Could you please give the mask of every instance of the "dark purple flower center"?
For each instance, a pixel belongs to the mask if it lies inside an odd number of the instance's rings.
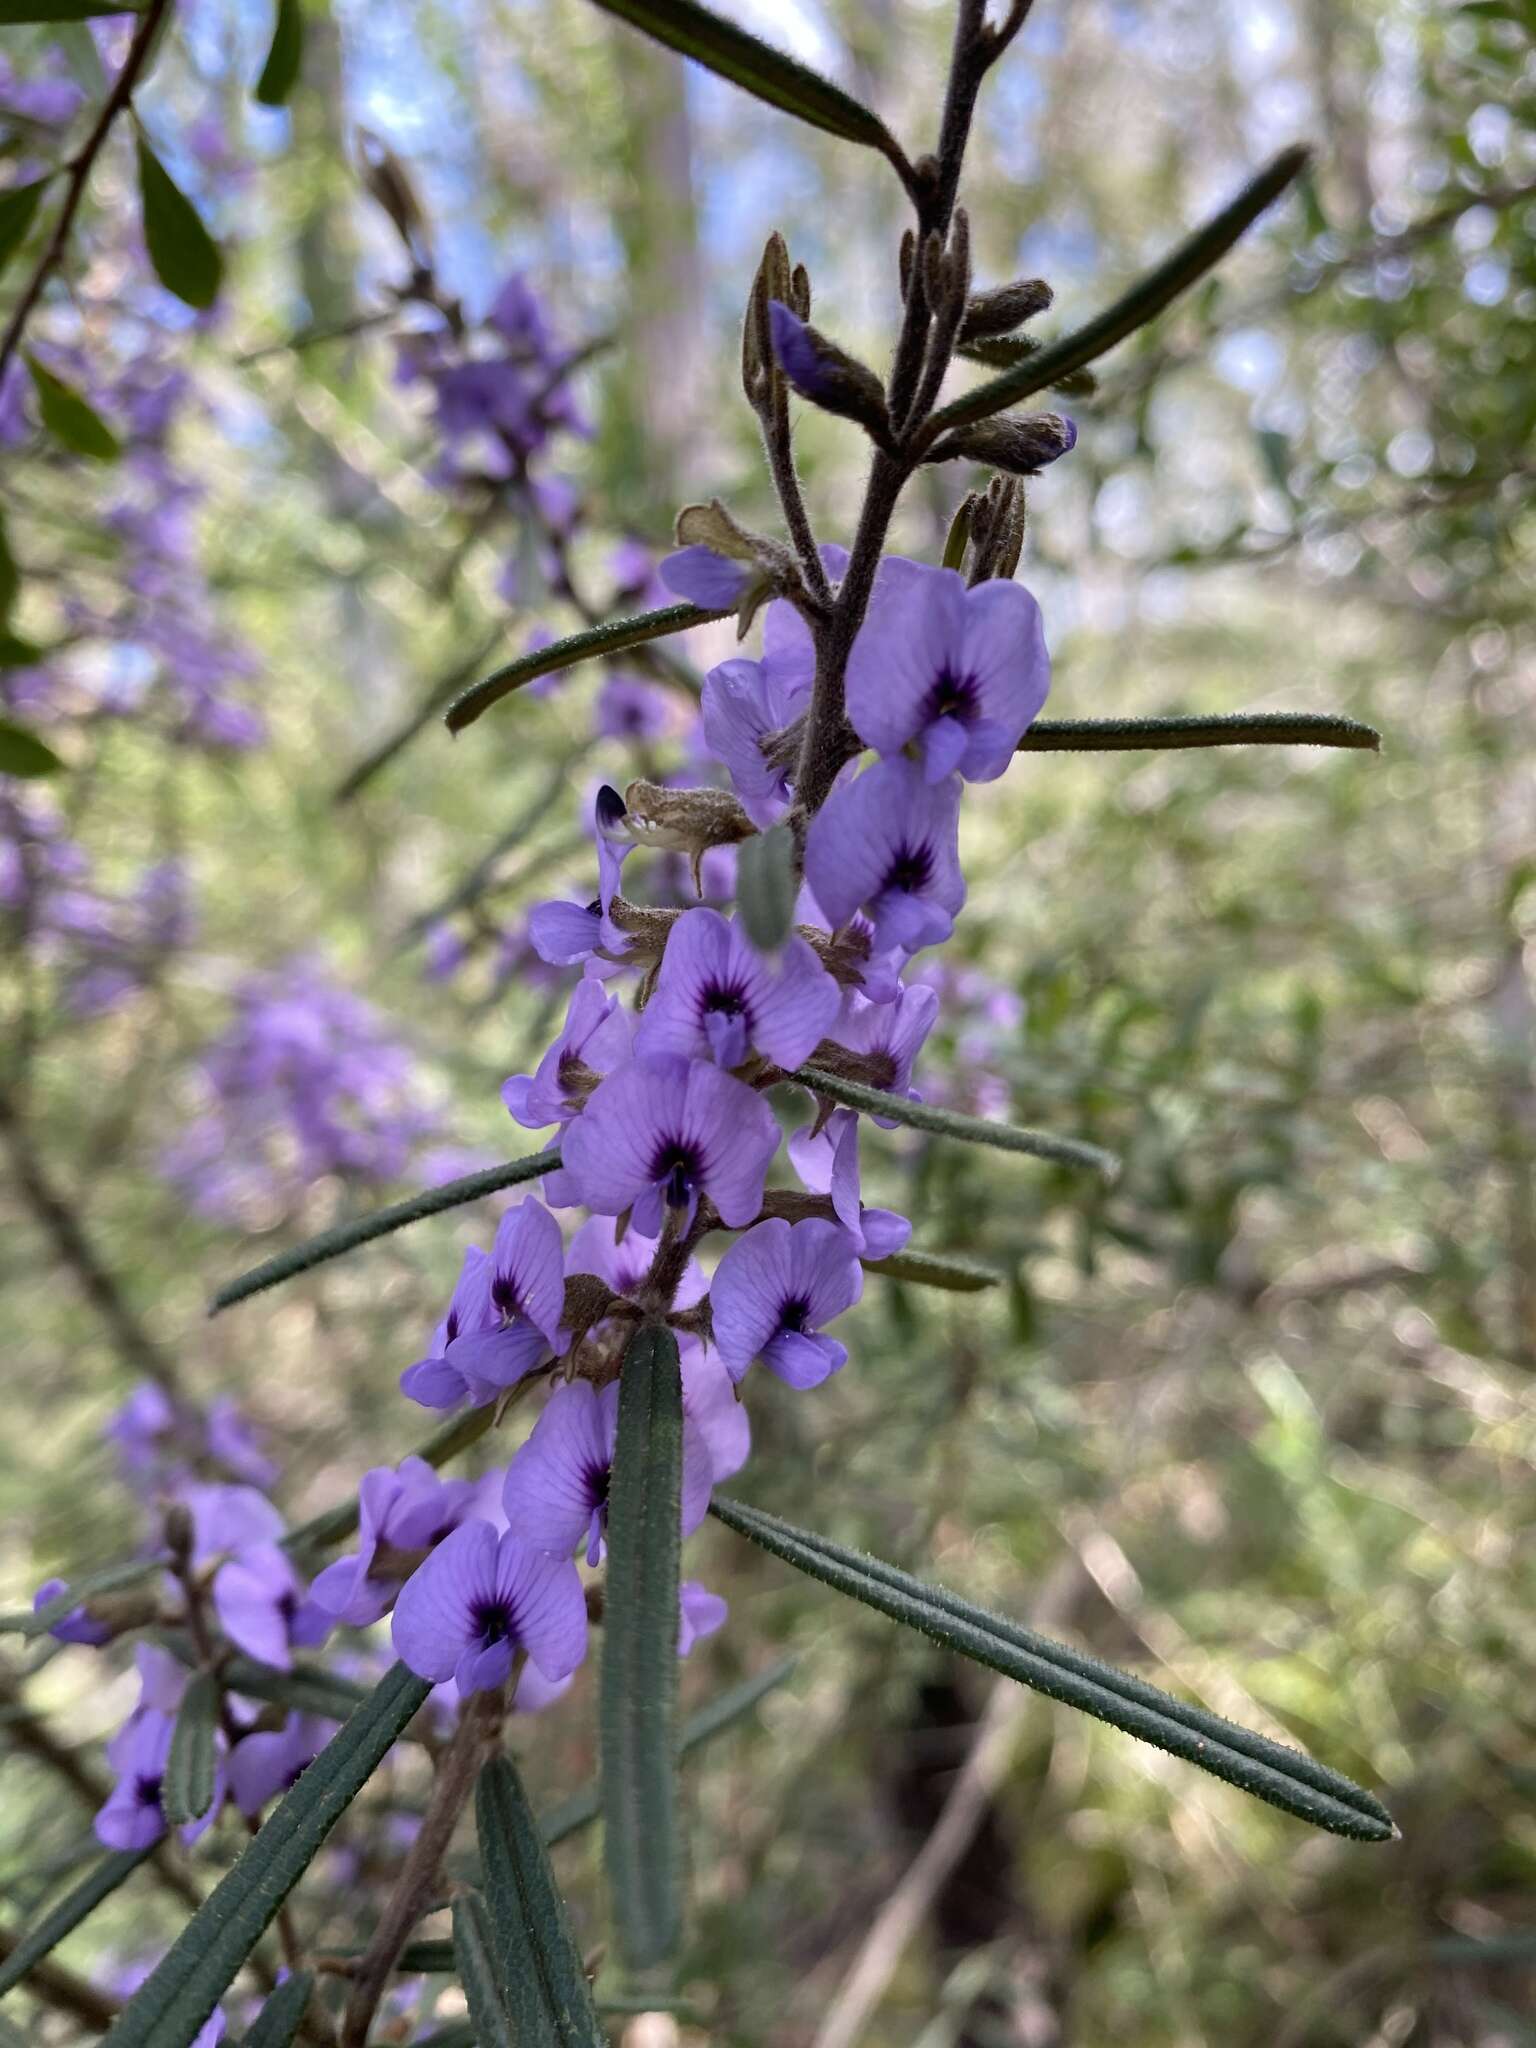
[[[781,1332],[804,1333],[810,1314],[809,1304],[803,1297],[786,1301],[781,1311],[780,1326]]]
[[[477,1604],[472,1613],[472,1626],[482,1646],[487,1647],[506,1640],[512,1635],[512,1618],[508,1605],[500,1600]]]
[[[297,1602],[294,1592],[290,1588],[281,1593],[276,1602],[277,1612],[285,1624],[291,1624],[296,1612]]]
[[[745,1014],[746,1006],[739,988],[711,986],[704,995],[702,1009],[705,1014],[716,1013],[728,1016],[739,1016]]]
[[[930,723],[944,717],[952,717],[965,723],[975,718],[978,708],[975,679],[968,675],[957,675],[945,667],[931,687],[925,702],[925,723]]]
[[[498,1272],[492,1282],[491,1293],[492,1303],[509,1322],[521,1313],[521,1304],[515,1283],[508,1273]]]
[[[448,1343],[454,1341],[459,1333],[460,1321],[458,1310],[450,1306],[445,1322],[445,1338]]]
[[[135,1780],[134,1795],[136,1801],[146,1807],[159,1807],[163,1780],[163,1775],[138,1775]]]
[[[654,1157],[651,1179],[663,1185],[664,1198],[668,1206],[681,1209],[689,1205],[694,1185],[699,1175],[698,1160],[692,1148],[677,1142],[662,1145]]]
[[[884,876],[883,889],[919,894],[928,886],[932,878],[933,862],[932,850],[926,843],[903,845],[895,851]]]

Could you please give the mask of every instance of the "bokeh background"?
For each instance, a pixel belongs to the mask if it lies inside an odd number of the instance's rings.
[[[733,1611],[684,1672],[690,1706],[792,1650],[793,1675],[687,1769],[695,1903],[683,2038],[753,2045],[1503,2048],[1536,2039],[1536,1547],[1536,1069],[1532,566],[1536,342],[1536,71],[1529,0],[1046,0],[984,100],[966,189],[984,281],[1041,273],[1058,293],[1045,333],[1083,319],[1288,141],[1316,144],[1314,174],[1206,285],[1105,362],[1074,453],[1033,484],[1023,577],[1045,608],[1057,715],[1333,709],[1381,728],[1381,754],[1272,749],[1023,758],[966,804],[969,906],[944,960],[945,1021],[918,1077],[933,1098],[1094,1139],[1125,1156],[1118,1184],[897,1132],[865,1142],[866,1173],[926,1246],[984,1260],[1004,1284],[967,1297],[872,1281],[847,1327],[851,1366],[815,1398],[755,1384],[749,1499],[918,1569],[1310,1750],[1380,1792],[1404,1831],[1388,1848],[1324,1838],[1149,1750],[944,1658],[707,1526],[689,1560]],[[424,1434],[396,1390],[496,1204],[455,1211],[208,1321],[212,1287],[286,1242],[524,1146],[497,1088],[538,1058],[564,997],[523,937],[530,902],[590,889],[584,807],[599,780],[687,769],[688,679],[622,671],[641,713],[594,667],[502,705],[455,743],[434,718],[349,792],[350,775],[462,677],[528,644],[610,603],[621,541],[664,551],[678,504],[718,492],[751,525],[775,517],[736,372],[738,315],[766,233],[779,226],[812,274],[820,323],[876,362],[888,344],[901,195],[883,164],[684,68],[580,0],[308,0],[304,81],[287,113],[251,104],[270,19],[248,0],[187,4],[143,101],[156,139],[228,249],[229,285],[199,320],[154,286],[136,246],[127,141],[103,160],[69,274],[36,329],[151,462],[90,464],[13,417],[0,450],[11,549],[28,573],[14,627],[58,652],[0,675],[0,694],[66,757],[64,777],[0,787],[4,969],[0,1559],[6,1605],[133,1547],[141,1518],[107,1429],[145,1376],[252,1416],[295,1521]],[[476,479],[400,362],[406,250],[361,167],[384,144],[408,172],[439,282],[476,320],[520,271],[564,347],[606,342],[573,381],[590,428],[540,451],[538,502]],[[128,1658],[0,1643],[0,1922],[14,1930],[89,1856],[102,1741],[133,1699]],[[937,0],[747,0],[729,11],[840,78],[918,147],[932,132],[951,11]],[[0,58],[0,169],[50,150],[94,90],[88,31],[8,31]],[[179,1923],[174,1893],[123,1895],[60,1952],[86,1978],[154,1953]],[[797,437],[817,530],[845,539],[863,474],[856,430],[806,414]],[[533,1786],[550,1803],[592,1772],[591,1678],[520,1736]],[[942,469],[911,495],[898,545],[931,561],[969,477]],[[598,1853],[586,1838],[558,1852],[579,1927],[597,1928]],[[67,2042],[80,2022],[15,1995],[20,2038]],[[731,646],[717,627],[674,646],[695,676]],[[186,1861],[200,1887],[239,1847],[220,1830]]]

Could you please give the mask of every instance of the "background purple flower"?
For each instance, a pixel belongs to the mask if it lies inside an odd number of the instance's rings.
[[[822,1334],[823,1327],[860,1298],[863,1276],[854,1241],[839,1224],[816,1218],[791,1224],[783,1219],[768,1219],[747,1232],[728,1249],[714,1275],[710,1295],[715,1342],[732,1377],[739,1381],[758,1358],[789,1385],[799,1388],[815,1386],[846,1363],[845,1345]]]

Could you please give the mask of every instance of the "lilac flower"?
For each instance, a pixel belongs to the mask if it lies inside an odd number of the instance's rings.
[[[560,1322],[564,1301],[563,1247],[558,1223],[538,1201],[530,1198],[502,1215],[490,1256],[467,1254],[447,1315],[435,1335],[433,1352],[402,1374],[402,1390],[425,1406],[449,1407],[468,1397],[476,1406],[494,1399],[566,1345]]]
[[[58,1642],[95,1646],[110,1640],[113,1631],[104,1623],[93,1619],[83,1604],[70,1609],[51,1625],[49,1632]],[[66,1580],[51,1577],[41,1585],[34,1596],[33,1611],[38,1611],[69,1590]]]
[[[798,1388],[816,1386],[846,1363],[847,1347],[821,1333],[822,1327],[861,1298],[862,1272],[853,1238],[838,1224],[817,1218],[794,1223],[771,1218],[755,1226],[732,1245],[721,1260],[710,1289],[715,1342],[729,1371],[738,1382],[758,1357],[784,1382]]]
[[[674,1054],[713,1060],[726,1069],[741,1066],[752,1049],[786,1070],[799,1066],[830,1029],[842,1005],[839,989],[804,938],[792,937],[772,968],[737,926],[712,909],[688,909],[671,929],[656,984],[635,1034],[637,1054]]]
[[[867,617],[849,657],[846,685],[847,715],[862,740],[888,757],[915,743],[926,781],[939,783],[957,769],[969,781],[991,781],[1005,772],[1021,737],[1046,701],[1051,668],[1037,602],[1012,581],[990,580],[968,590],[959,573],[891,557],[881,565]]]
[[[176,1496],[190,1511],[193,1527],[192,1558],[195,1563],[204,1564],[223,1553],[236,1553],[275,1544],[285,1530],[281,1512],[256,1487],[189,1481],[176,1488]]]
[[[597,702],[595,728],[599,736],[636,742],[649,742],[662,739],[672,731],[674,722],[673,703],[665,691],[642,678],[614,671],[606,679]]]
[[[336,1722],[309,1714],[289,1714],[281,1730],[248,1734],[231,1751],[228,1767],[229,1789],[240,1812],[253,1820],[270,1801],[289,1790],[329,1740]]]
[[[427,1549],[441,1541],[471,1513],[477,1490],[473,1481],[444,1480],[423,1460],[411,1455],[396,1469],[377,1467],[364,1475],[359,1490],[359,1541],[357,1554],[336,1560],[319,1573],[311,1588],[311,1601],[342,1624],[361,1629],[380,1619],[393,1603],[403,1571],[388,1568],[374,1576],[375,1560],[381,1547],[407,1553]]]
[[[909,1095],[912,1066],[938,1017],[939,997],[931,987],[915,986],[899,988],[893,1000],[876,1003],[853,991],[846,1000],[843,1014],[832,1035],[838,1045],[864,1056],[879,1073],[873,1084],[890,1094]]]
[[[583,1542],[589,1565],[600,1561],[607,1520],[609,1486],[617,1428],[620,1388],[617,1380],[599,1390],[583,1379],[557,1385],[530,1435],[512,1459],[506,1477],[502,1504],[511,1532],[533,1548],[566,1558]],[[681,1505],[683,1535],[691,1534],[707,1513],[712,1482],[709,1454],[701,1435],[685,1419]]]
[[[629,1013],[594,980],[582,980],[572,994],[564,1031],[543,1057],[534,1076],[514,1076],[502,1085],[502,1100],[512,1117],[526,1128],[535,1130],[571,1121],[579,1112],[598,1079],[618,1066],[629,1055],[632,1025]]]
[[[751,566],[719,554],[700,543],[666,555],[659,565],[658,574],[668,591],[705,609],[723,611],[732,610],[757,575]]]
[[[893,755],[836,789],[810,823],[806,851],[806,879],[835,930],[862,908],[872,921],[872,948],[877,954],[895,946],[909,952],[947,940],[966,893],[958,855],[959,779],[953,776],[930,784],[914,762]]]
[[[231,1396],[218,1396],[210,1405],[206,1418],[205,1439],[208,1452],[222,1467],[258,1488],[271,1486],[279,1475],[277,1465],[262,1453],[254,1429]]]
[[[511,1533],[500,1535],[485,1521],[465,1522],[437,1547],[404,1587],[395,1609],[391,1631],[398,1656],[420,1677],[438,1682],[452,1676],[463,1693],[497,1687],[508,1677],[516,1649],[524,1648],[545,1679],[558,1680],[572,1673],[585,1655],[587,1634],[586,1602],[574,1563],[529,1548]]]
[[[290,1642],[313,1643],[322,1640],[330,1625],[329,1614],[316,1614],[302,1605],[302,1583],[286,1553],[271,1543],[246,1549],[216,1572],[212,1587],[213,1604],[225,1634],[238,1647],[256,1659],[285,1671],[291,1667]]]
[[[728,1618],[728,1604],[722,1597],[711,1592],[699,1581],[682,1581],[679,1589],[680,1617],[678,1651],[679,1657],[686,1657],[698,1641],[716,1632]]]
[[[780,1141],[777,1122],[761,1095],[709,1063],[669,1054],[633,1059],[601,1083],[562,1141],[563,1162],[581,1202],[601,1215],[617,1215],[632,1207],[634,1225],[648,1235],[658,1235],[666,1208],[681,1211],[684,1226],[691,1223],[701,1192],[709,1196],[728,1227],[741,1227],[753,1220],[760,1208],[765,1175]]]
[[[777,670],[769,660],[759,661],[738,657],[723,661],[707,673],[702,698],[702,730],[710,753],[728,769],[734,789],[752,821],[764,829],[777,821],[789,803],[791,762],[770,757],[770,743],[789,729],[805,708],[812,674]]]
[[[174,1725],[173,1715],[143,1709],[137,1710],[108,1745],[106,1758],[117,1775],[117,1784],[94,1820],[95,1835],[107,1847],[120,1850],[147,1848],[166,1831],[160,1798]]]
[[[838,1108],[819,1130],[815,1125],[791,1135],[788,1147],[791,1162],[809,1192],[829,1197],[839,1221],[848,1232],[861,1256],[877,1260],[893,1255],[905,1245],[911,1235],[911,1222],[895,1212],[861,1205],[858,1120],[854,1112]]]
[[[678,1338],[685,1421],[690,1435],[696,1434],[706,1460],[711,1485],[727,1480],[745,1465],[751,1449],[750,1419],[747,1408],[737,1396],[736,1386],[717,1349],[684,1332]],[[674,1305],[685,1307],[680,1289]]]

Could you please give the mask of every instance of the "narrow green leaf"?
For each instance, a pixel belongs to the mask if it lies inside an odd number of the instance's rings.
[[[110,1854],[98,1861],[80,1882],[71,1889],[18,1944],[0,1965],[0,1997],[22,1982],[26,1975],[123,1883],[153,1851],[153,1846]]]
[[[751,943],[761,952],[772,953],[782,946],[792,931],[798,890],[793,834],[788,826],[781,823],[742,842],[737,853],[737,899],[740,921]]]
[[[722,1522],[798,1569],[950,1649],[1200,1767],[1225,1781],[1324,1830],[1362,1840],[1389,1840],[1398,1834],[1391,1817],[1372,1795],[1306,1756],[1166,1694],[1146,1682],[972,1604],[943,1588],[926,1584],[899,1569],[717,1494],[711,1510]]]
[[[0,273],[23,244],[29,232],[43,192],[50,181],[47,176],[16,187],[0,195]]]
[[[286,103],[299,77],[303,56],[304,27],[301,0],[277,0],[272,39],[254,94],[257,102],[270,107],[279,107]]]
[[[73,452],[95,460],[112,460],[121,453],[121,445],[117,437],[91,405],[66,383],[51,372],[28,351],[24,354],[37,396],[42,423],[58,441]]]
[[[732,615],[728,611],[705,609],[685,601],[584,630],[521,656],[465,690],[451,701],[444,716],[450,731],[458,733],[474,722],[492,705],[524,685],[544,675],[564,670],[588,659],[607,655]]]
[[[426,1699],[431,1687],[397,1663],[287,1794],[121,2014],[107,2038],[111,2048],[186,2048],[334,1827]]]
[[[1111,1181],[1118,1175],[1120,1163],[1114,1154],[1089,1143],[975,1117],[917,1102],[838,1077],[809,1065],[791,1072],[787,1078],[840,1105],[938,1135],[1008,1151],[1044,1158],[1064,1165],[1092,1169]]]
[[[1151,320],[1204,275],[1227,253],[1253,221],[1281,196],[1307,163],[1309,153],[1301,147],[1283,151],[1218,213],[1102,313],[1077,332],[1029,354],[1022,362],[935,412],[924,434],[930,442],[951,429],[981,420],[1085,367]]]
[[[597,4],[667,46],[731,81],[743,90],[828,133],[879,150],[906,175],[909,168],[896,140],[876,115],[819,74],[728,21],[687,0],[595,0]]]
[[[1037,720],[1019,742],[1018,751],[1114,751],[1258,744],[1305,745],[1376,751],[1380,746],[1380,732],[1365,723],[1335,714],[1260,712],[1199,717],[1183,715],[1127,719]]]
[[[550,1148],[427,1190],[422,1194],[324,1232],[260,1264],[218,1290],[209,1306],[211,1315],[385,1235],[439,1213],[552,1172],[560,1166],[559,1147]]]
[[[1039,355],[1044,344],[1030,337],[1015,335],[980,339],[960,344],[956,352],[962,357],[996,369],[1009,370]],[[1090,398],[1097,392],[1097,380],[1089,370],[1076,370],[1055,379],[1051,388],[1075,397]]]
[[[0,1633],[13,1632],[32,1637],[45,1633],[78,1605],[96,1595],[119,1591],[139,1583],[164,1569],[164,1557],[153,1556],[117,1562],[75,1577],[65,1590],[36,1610],[21,1610],[0,1617]]]
[[[190,1680],[175,1722],[162,1790],[162,1802],[167,1823],[174,1828],[201,1818],[212,1804],[215,1782],[215,1736],[218,1722],[219,1690],[210,1673],[200,1672]]]
[[[137,137],[137,156],[145,240],[153,268],[161,283],[182,301],[197,310],[207,310],[218,296],[223,274],[223,257],[197,212],[168,174],[141,131]]]
[[[10,546],[3,512],[0,512],[0,625],[8,619],[18,593],[20,580],[19,572]]]
[[[624,1353],[609,1501],[608,1545],[599,1718],[606,1870],[621,1959],[628,1970],[649,1980],[666,1975],[681,1938],[681,1852],[676,1805],[676,1712],[682,1446],[682,1395],[677,1340],[668,1328],[641,1328]]]
[[[865,1271],[900,1281],[961,1293],[979,1292],[1001,1284],[1002,1276],[993,1270],[950,1256],[914,1250],[894,1254],[883,1259],[862,1261]]]
[[[458,1895],[452,1903],[453,1950],[479,2048],[507,2048],[539,2038],[520,2027],[514,2030],[504,1989],[493,1954],[491,1928],[484,1901],[477,1892],[469,1891]]]
[[[481,1772],[476,1789],[476,1818],[493,1954],[510,2003],[518,2048],[605,2048],[606,2037],[594,2009],[582,1959],[542,1839],[514,1764],[506,1755],[493,1758]]]
[[[244,1656],[231,1658],[220,1671],[227,1690],[242,1696],[269,1701],[298,1712],[342,1722],[369,1696],[367,1687],[313,1665],[299,1664],[285,1672]]]
[[[0,26],[80,21],[143,11],[143,0],[0,0]]]
[[[267,1999],[243,2040],[242,2048],[290,2048],[297,2037],[315,1981],[309,1972],[300,1972],[280,1984]]]
[[[0,773],[26,779],[46,777],[63,771],[64,763],[52,748],[30,731],[0,716]]]

